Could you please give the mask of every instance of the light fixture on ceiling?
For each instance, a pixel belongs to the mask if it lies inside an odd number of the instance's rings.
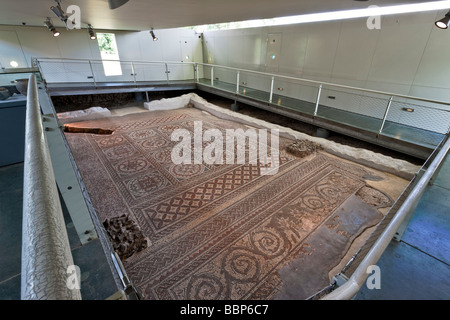
[[[63,10],[62,11],[61,5],[59,0],[55,0],[55,2],[58,4],[55,6],[51,6],[50,8],[54,13],[57,17],[58,17],[65,23],[67,23],[68,17]]]
[[[153,41],[157,41],[158,39],[155,35],[153,29],[153,27],[150,32],[151,35],[153,39]]]
[[[53,25],[51,20],[48,16],[47,18],[44,22],[44,25],[52,32],[54,37],[56,37],[60,36],[61,33],[58,31],[56,29]]]
[[[109,8],[112,9],[110,10],[115,9],[123,5],[129,1],[130,0],[108,0]]]
[[[88,26],[88,32],[90,36],[91,41],[92,40],[96,40],[97,38],[93,28],[89,23]]]
[[[435,22],[435,24],[438,28],[443,29],[447,29],[449,27],[450,23],[450,9],[445,16],[445,17]]]

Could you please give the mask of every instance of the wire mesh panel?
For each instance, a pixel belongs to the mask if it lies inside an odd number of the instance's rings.
[[[386,120],[389,121],[404,125],[413,127],[442,134],[446,134],[449,130],[450,120],[450,107],[433,103],[423,103],[410,99],[401,99],[404,101],[395,101],[400,99],[395,99],[392,103]]]
[[[275,77],[274,79],[272,103],[281,106],[312,115],[314,112],[319,89],[319,84],[311,84],[299,81]]]
[[[40,64],[41,71],[45,78],[48,83],[63,83],[74,82],[72,83],[81,82],[91,82],[93,81],[91,69],[87,61],[81,61],[59,60],[54,61],[40,61],[39,66]]]
[[[211,69],[213,70],[212,75],[214,83],[214,87],[215,86],[223,90],[230,92],[236,92],[237,71],[232,69],[217,67],[219,66],[215,66]],[[211,77],[211,72],[209,77],[210,79]]]
[[[358,114],[378,119],[383,119],[387,106],[388,106],[390,97],[376,94],[368,93],[351,89],[337,89],[324,87],[321,95],[320,104],[326,106],[349,112]]]
[[[151,63],[137,62],[133,63],[134,68],[136,81],[154,81],[158,82],[167,81],[166,69],[164,63]]]
[[[303,101],[312,103],[316,104],[319,88],[319,84],[305,82],[303,81],[297,81],[289,79],[279,78],[275,77],[274,90],[274,94],[286,96]]]
[[[193,80],[195,77],[195,69],[193,64],[181,64],[168,63],[169,81],[174,81]]]
[[[272,86],[272,77],[269,75],[265,75],[253,73],[248,72],[240,71],[239,76],[239,93],[253,98],[265,102],[269,102],[270,98],[270,94]],[[235,72],[236,76],[237,74],[236,70]]]

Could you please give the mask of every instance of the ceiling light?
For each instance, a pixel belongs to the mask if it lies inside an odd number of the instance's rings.
[[[58,31],[56,29],[53,25],[50,18],[46,17],[48,18],[44,21],[44,25],[52,32],[54,37],[58,37],[61,33]]]
[[[447,29],[449,27],[450,23],[450,10],[445,16],[445,17],[435,22],[435,24],[438,28],[443,29]]]
[[[153,29],[150,31],[150,33],[153,39],[153,41],[157,41],[158,39],[155,35]]]
[[[93,29],[91,25],[89,23],[88,26],[88,30],[90,37],[91,40],[96,40],[97,38]]]
[[[370,6],[367,8],[337,11],[316,13],[292,16],[255,20],[235,22],[230,22],[230,27],[226,29],[235,29],[245,27],[253,27],[272,26],[296,24],[340,20],[369,17],[376,17],[380,16],[431,11],[447,9],[450,8],[450,0],[445,1],[435,1],[409,4],[386,6]],[[198,32],[204,30],[205,26],[199,26],[195,28]]]
[[[115,9],[123,5],[129,1],[130,0],[108,0],[109,8],[111,9]]]
[[[64,11],[63,11],[61,7],[60,2],[59,0],[55,0],[57,4],[57,6],[53,6],[50,8],[55,14],[58,17],[65,23],[67,22],[68,18]]]

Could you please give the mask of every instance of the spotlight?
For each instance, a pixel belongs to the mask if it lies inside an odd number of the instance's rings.
[[[155,35],[153,29],[150,31],[150,33],[153,39],[153,41],[157,41],[158,39]]]
[[[53,25],[50,18],[48,18],[44,21],[44,25],[52,32],[54,37],[56,37],[60,36],[61,33],[58,31],[56,29]]]
[[[445,17],[435,22],[435,24],[438,28],[443,29],[447,29],[449,27],[450,23],[450,9],[445,16]]]
[[[50,8],[55,14],[58,17],[65,23],[67,23],[68,18],[64,11],[63,11],[61,7],[60,2],[59,0],[55,0],[57,4],[57,6],[53,6]]]
[[[88,30],[90,37],[91,40],[95,40],[97,39],[94,31],[91,25],[89,23],[88,26]]]
[[[108,0],[109,8],[111,9],[115,9],[123,5],[129,1],[130,0]]]

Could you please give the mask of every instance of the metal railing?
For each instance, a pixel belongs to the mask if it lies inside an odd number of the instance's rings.
[[[367,89],[338,84],[305,79],[289,76],[204,63],[197,63],[197,74],[203,74],[204,78],[202,84],[265,102],[300,111],[313,117],[322,117],[327,118],[332,114],[342,123],[373,132],[378,135],[385,134],[395,136],[396,132],[392,128],[392,123],[424,130],[430,132],[431,145],[437,145],[450,128],[450,102]],[[433,138],[433,133],[438,134]],[[405,135],[404,140],[409,138]]]
[[[50,58],[32,58],[33,66],[38,67],[47,83],[89,83],[96,87],[104,83],[121,83],[135,86],[139,85],[172,84],[182,81],[188,81],[218,89],[237,95],[300,112],[313,118],[329,119],[359,129],[371,132],[377,137],[382,135],[415,143],[431,147],[436,146],[450,129],[450,102],[417,97],[306,79],[290,76],[196,62],[140,61],[72,59]],[[422,134],[413,137],[400,131],[405,127],[420,129]],[[107,75],[115,66],[121,71],[116,75]]]
[[[82,59],[56,58],[32,58],[32,65],[38,68],[45,78],[47,83],[91,83],[96,86],[102,83],[121,82],[136,85],[143,82],[154,82],[169,83],[173,81],[181,81],[188,80],[195,81],[197,68],[195,63],[189,62],[149,61],[102,60]]]
[[[377,263],[389,244],[396,235],[403,222],[415,209],[427,187],[445,160],[450,148],[450,140],[448,134],[446,140],[442,147],[426,170],[422,176],[414,186],[407,197],[381,235],[377,239],[364,258],[358,265],[352,275],[345,283],[321,298],[323,300],[348,300],[354,297],[365,283],[368,276],[368,272],[369,268]]]
[[[74,264],[56,184],[50,155],[44,132],[37,90],[36,75],[30,75],[27,94],[24,173],[23,207],[22,250],[21,285],[21,300],[77,300],[81,299],[78,274],[72,274],[77,269],[70,269]]]

